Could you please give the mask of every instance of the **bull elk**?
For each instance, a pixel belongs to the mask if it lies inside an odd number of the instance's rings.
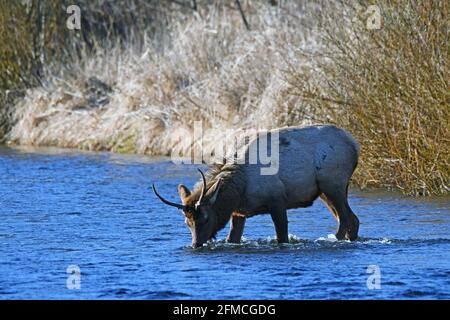
[[[318,196],[324,201],[338,222],[336,239],[356,240],[358,236],[359,220],[352,211],[347,200],[349,182],[358,162],[359,146],[352,136],[342,129],[329,125],[304,127],[290,127],[273,130],[279,134],[279,171],[272,175],[261,175],[259,169],[261,165],[229,163],[211,166],[205,175],[200,169],[202,179],[192,191],[182,184],[178,185],[178,192],[181,199],[181,204],[168,201],[159,194],[153,184],[153,190],[157,197],[164,203],[182,210],[187,224],[192,234],[192,247],[199,247],[212,238],[231,221],[229,234],[226,240],[232,243],[240,243],[246,219],[255,215],[269,213],[274,223],[278,243],[288,243],[288,226],[287,209],[311,206]],[[248,146],[258,142],[258,136]]]

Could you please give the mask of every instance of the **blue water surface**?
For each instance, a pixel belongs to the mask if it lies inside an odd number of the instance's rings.
[[[360,239],[355,242],[337,241],[330,235],[335,232],[336,222],[325,206],[319,201],[309,208],[291,210],[289,217],[290,244],[279,246],[274,240],[274,227],[268,214],[248,219],[242,245],[225,244],[227,229],[220,232],[216,241],[196,251],[190,247],[190,235],[180,212],[159,202],[148,188],[155,181],[161,193],[177,201],[177,183],[184,183],[191,187],[199,177],[194,165],[175,165],[167,159],[105,153],[87,153],[65,150],[0,147],[0,299],[450,299],[450,198],[409,198],[393,192],[361,192],[354,189],[350,195],[350,204],[361,220]],[[80,269],[80,277],[70,273],[73,264]],[[380,282],[375,278],[379,270]]]

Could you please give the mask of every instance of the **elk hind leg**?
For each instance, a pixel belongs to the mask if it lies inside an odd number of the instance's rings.
[[[359,227],[359,221],[357,217],[353,212],[350,207],[348,203],[347,196],[347,188],[337,188],[330,191],[324,191],[321,197],[329,208],[337,220],[339,224],[338,229],[336,233],[336,238],[340,240],[344,239],[353,241],[357,239],[358,235]]]

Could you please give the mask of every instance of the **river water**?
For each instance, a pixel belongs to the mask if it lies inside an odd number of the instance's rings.
[[[196,250],[190,247],[190,234],[179,211],[159,203],[148,187],[155,181],[160,192],[170,199],[178,200],[176,185],[182,182],[191,187],[198,178],[197,166],[175,165],[167,159],[105,153],[86,153],[67,150],[0,147],[0,299],[304,299],[450,299],[450,198],[409,198],[393,192],[363,192],[352,190],[349,202],[361,221],[360,240],[355,242],[337,241],[330,235],[335,232],[336,221],[319,200],[312,207],[289,211],[290,244],[279,246],[274,240],[274,229],[269,215],[253,217],[247,221],[244,242],[237,246],[223,242],[228,230],[221,230],[216,241]]]

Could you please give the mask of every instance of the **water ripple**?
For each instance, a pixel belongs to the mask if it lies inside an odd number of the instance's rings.
[[[112,155],[107,153],[47,152],[19,150],[0,147],[0,203],[0,298],[7,299],[311,299],[445,299],[450,297],[450,213],[448,198],[412,199],[392,193],[350,192],[350,204],[361,220],[360,238],[355,242],[339,241],[332,234],[336,228],[336,221],[326,207],[318,200],[312,207],[289,211],[290,244],[278,244],[274,236],[274,227],[269,215],[256,216],[247,221],[242,244],[230,244],[223,240],[213,241],[198,249],[190,248],[191,237],[180,213],[162,204],[148,189],[152,182],[157,182],[161,193],[172,199],[177,199],[177,185],[182,182],[192,187],[198,175],[195,166],[176,166],[169,161],[159,162],[143,157]],[[80,266],[81,290],[69,290],[67,286],[67,268],[70,264]],[[381,274],[381,290],[367,290],[368,266],[379,266]],[[227,229],[218,233],[218,239],[226,239]]]

